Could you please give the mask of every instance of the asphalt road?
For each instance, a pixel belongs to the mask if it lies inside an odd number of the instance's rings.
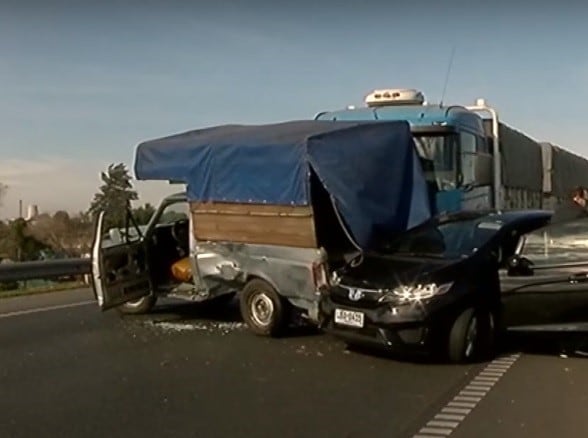
[[[490,437],[588,437],[588,361],[582,358],[560,358],[555,347],[539,342],[541,348],[514,354],[526,345],[520,342],[494,363],[463,366],[412,362],[347,351],[341,343],[325,335],[301,332],[284,339],[267,339],[250,335],[239,321],[236,306],[216,310],[189,304],[170,304],[160,307],[155,315],[122,318],[114,311],[101,313],[86,290],[0,300],[0,437],[77,437],[132,436],[185,437],[411,437],[415,436]]]

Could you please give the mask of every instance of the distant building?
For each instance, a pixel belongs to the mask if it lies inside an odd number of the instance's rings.
[[[30,205],[29,205],[27,209],[27,214],[25,220],[29,221],[37,217],[39,214],[38,206],[34,204]]]

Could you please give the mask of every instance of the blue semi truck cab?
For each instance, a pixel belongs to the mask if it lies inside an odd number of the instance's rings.
[[[500,155],[498,151],[498,119],[496,111],[489,107],[480,98],[475,106],[467,107],[454,105],[448,106],[428,104],[420,91],[413,89],[385,89],[372,91],[365,99],[366,107],[357,108],[351,107],[341,110],[321,112],[315,116],[315,120],[356,121],[380,120],[384,121],[403,120],[410,122],[418,153],[422,161],[431,191],[431,205],[435,212],[494,207],[501,208],[501,196]],[[484,120],[479,113],[484,111],[491,114],[490,127],[485,126]]]

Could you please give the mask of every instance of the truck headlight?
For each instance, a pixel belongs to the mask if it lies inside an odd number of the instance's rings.
[[[392,290],[392,295],[394,296],[402,302],[416,302],[421,301],[440,295],[444,294],[450,290],[453,285],[453,281],[439,285],[432,283],[422,285],[404,286],[400,286]]]

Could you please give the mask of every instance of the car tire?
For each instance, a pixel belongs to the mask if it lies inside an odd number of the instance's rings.
[[[256,335],[276,337],[283,334],[289,322],[289,303],[280,296],[271,285],[264,281],[259,279],[253,279],[247,283],[241,292],[239,301],[241,316],[251,331]]]
[[[455,320],[451,327],[449,335],[448,352],[449,360],[454,363],[469,363],[478,360],[486,359],[492,355],[495,341],[494,336],[495,331],[493,314],[487,310],[468,308],[461,313]]]
[[[123,315],[136,315],[149,313],[155,305],[157,300],[157,297],[150,295],[123,304],[117,307],[118,312]]]

